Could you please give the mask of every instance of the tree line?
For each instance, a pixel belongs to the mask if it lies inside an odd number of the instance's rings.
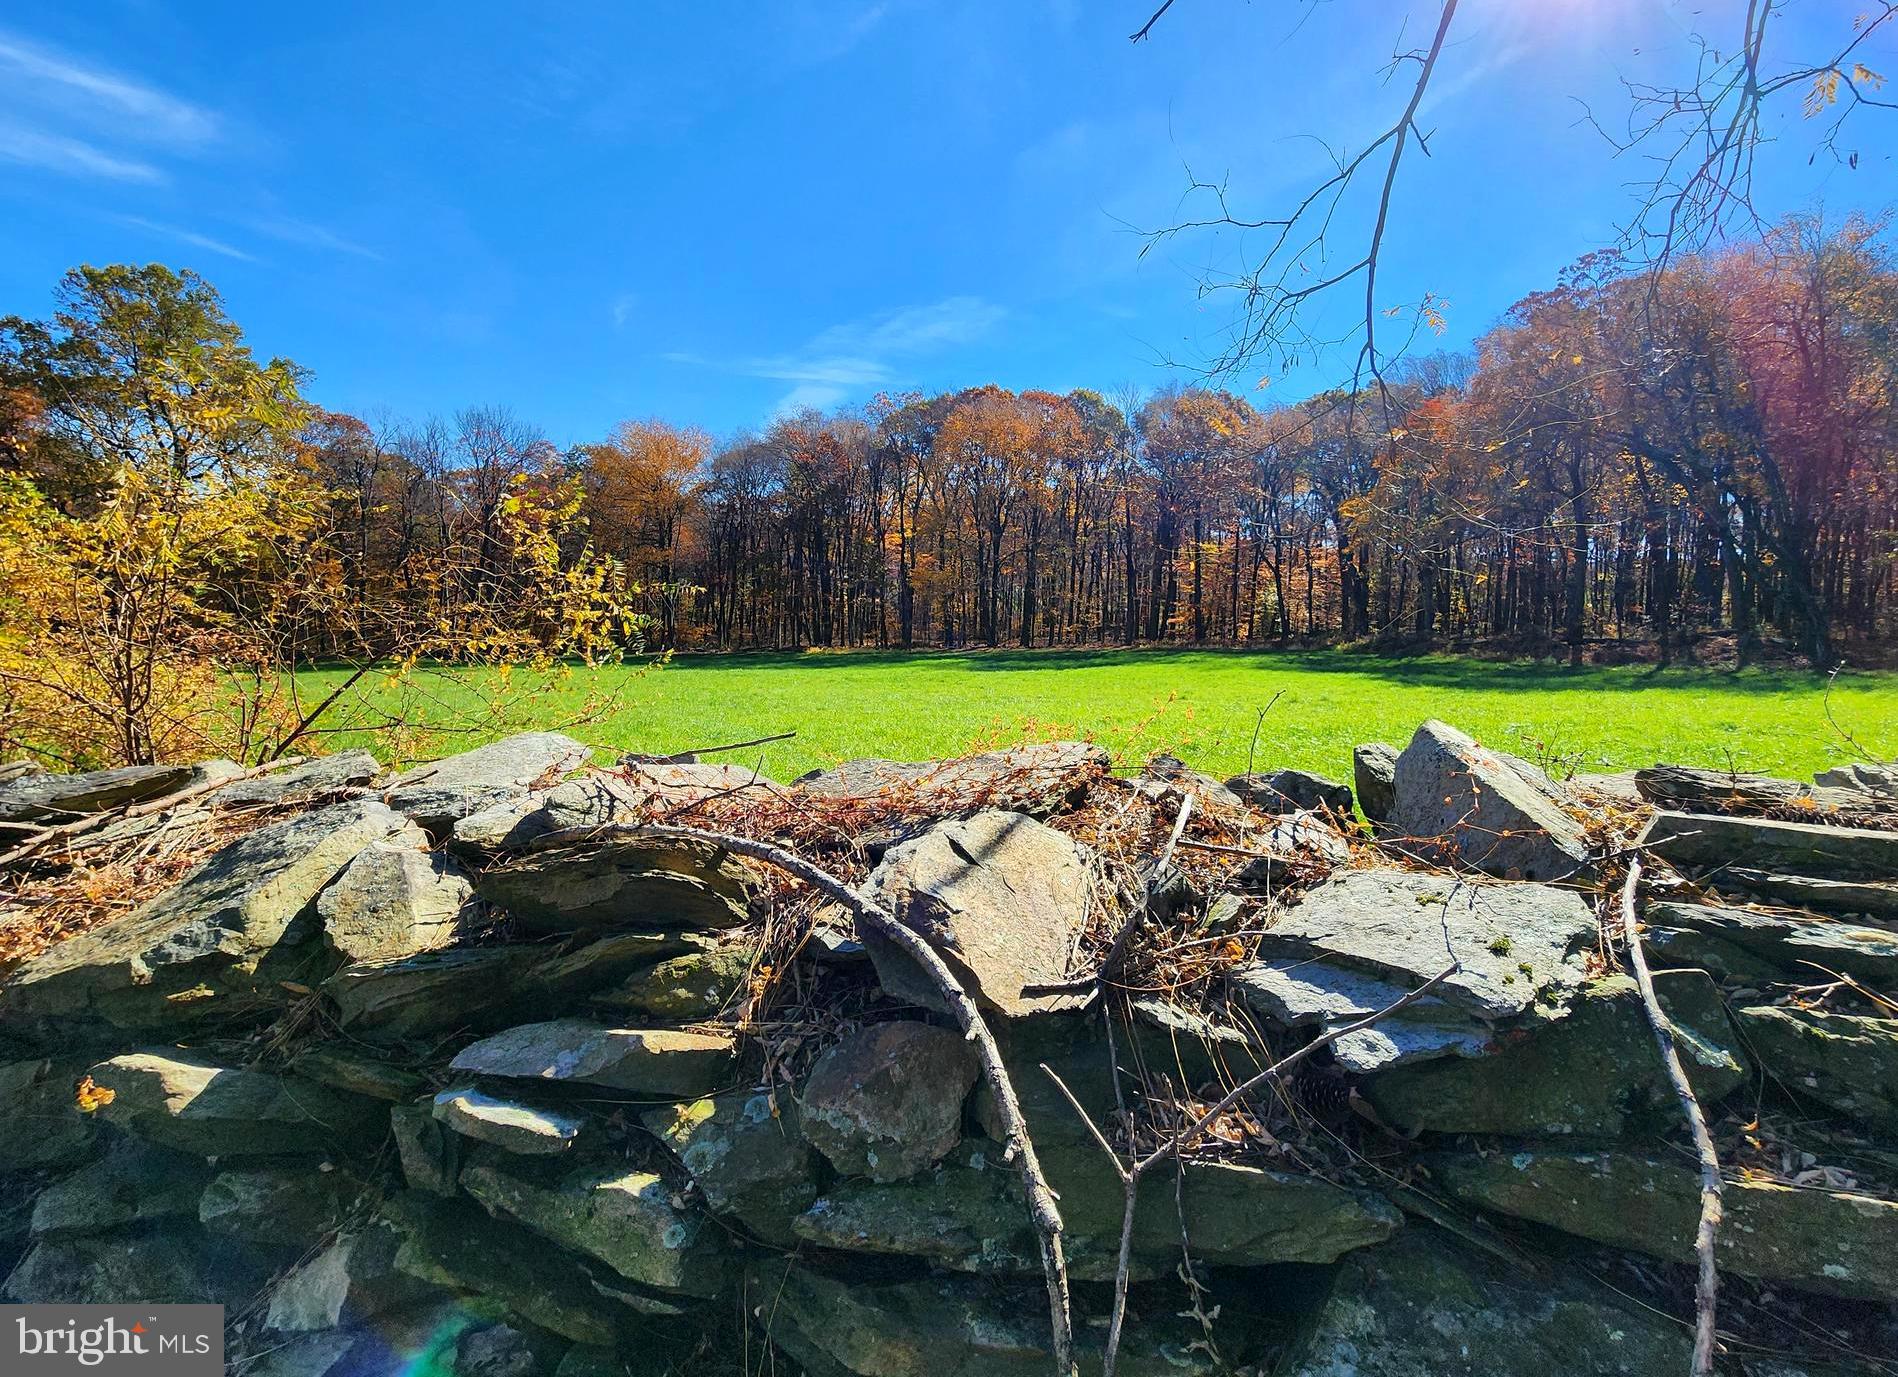
[[[1755,241],[1679,261],[1661,275],[1626,273],[1614,254],[1593,254],[1517,305],[1465,356],[1435,355],[1288,406],[1267,406],[1211,386],[1057,394],[983,386],[935,396],[882,396],[861,410],[793,415],[725,442],[658,422],[636,423],[564,460],[585,482],[592,537],[635,573],[663,644],[724,649],[803,646],[1054,646],[1103,642],[1253,645],[1329,640],[1424,648],[1488,643],[1570,659],[1649,648],[1664,662],[1718,632],[1747,659],[1775,639],[1822,665],[1842,647],[1888,640],[1897,622],[1898,412],[1893,406],[1898,280],[1883,223],[1791,220]]]
[[[723,438],[657,418],[628,422],[600,441],[561,450],[513,410],[490,406],[415,422],[355,417],[316,406],[295,363],[254,358],[208,282],[159,266],[74,269],[50,318],[0,320],[0,745],[147,759],[182,740],[234,739],[251,756],[307,744],[327,703],[304,701],[285,667],[332,661],[354,666],[347,682],[424,662],[552,663],[645,649],[1367,643],[1413,649],[1484,646],[1569,659],[1689,655],[1711,632],[1749,658],[1781,644],[1826,667],[1841,650],[1887,642],[1898,625],[1897,274],[1883,221],[1795,218],[1754,239],[1637,275],[1608,252],[1587,257],[1517,305],[1465,355],[1432,354],[1285,406],[1208,384],[1062,393],[986,386],[778,417],[760,431]]]

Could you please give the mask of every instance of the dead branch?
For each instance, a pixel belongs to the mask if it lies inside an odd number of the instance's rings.
[[[1238,1101],[1247,1098],[1317,1051],[1354,1032],[1360,1031],[1417,1001],[1461,968],[1454,962],[1424,984],[1364,1018],[1326,1032],[1228,1091],[1220,1100],[1161,1146],[1142,1158],[1124,1163],[1073,1095],[1049,1067],[1041,1065],[1106,1154],[1124,1189],[1124,1212],[1116,1267],[1114,1299],[1103,1354],[1103,1377],[1114,1377],[1130,1279],[1132,1240],[1140,1181],[1148,1172],[1175,1158]]]
[[[696,756],[727,752],[794,739],[798,732],[791,730],[744,741],[711,746],[695,747],[665,755],[637,758],[645,763],[666,764],[690,763]]]
[[[691,827],[659,824],[619,824],[581,830],[584,837],[651,837],[705,843],[769,865],[805,882],[850,910],[856,920],[904,952],[923,970],[950,1007],[964,1035],[976,1046],[986,1082],[1002,1119],[1007,1155],[1015,1159],[1039,1243],[1049,1297],[1057,1374],[1068,1377],[1074,1372],[1071,1301],[1062,1241],[1063,1226],[1056,1201],[1040,1165],[1001,1052],[977,1005],[932,946],[888,911],[865,898],[844,881],[782,847],[743,836]],[[563,833],[542,840],[553,843]]]
[[[1668,1077],[1692,1132],[1701,1170],[1700,1214],[1695,1243],[1698,1266],[1696,1293],[1696,1330],[1691,1372],[1697,1377],[1709,1377],[1713,1370],[1716,1304],[1718,1282],[1714,1251],[1718,1227],[1722,1217],[1722,1177],[1718,1157],[1704,1114],[1678,1054],[1672,1025],[1658,1000],[1643,949],[1636,912],[1637,893],[1643,871],[1639,856],[1632,860],[1620,897],[1621,917],[1629,961]]]

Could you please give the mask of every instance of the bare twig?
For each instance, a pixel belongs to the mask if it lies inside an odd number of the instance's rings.
[[[1638,857],[1630,862],[1629,872],[1620,895],[1620,911],[1629,961],[1668,1077],[1690,1127],[1699,1160],[1701,1180],[1700,1213],[1695,1242],[1698,1265],[1696,1293],[1696,1331],[1691,1370],[1695,1377],[1708,1377],[1713,1371],[1716,1305],[1718,1282],[1714,1249],[1722,1212],[1722,1177],[1717,1153],[1703,1112],[1680,1059],[1671,1022],[1660,1005],[1644,953],[1635,909],[1643,865]]]

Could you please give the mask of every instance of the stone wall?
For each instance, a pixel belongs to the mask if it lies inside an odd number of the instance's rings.
[[[1352,787],[1290,770],[1218,782],[1165,757],[1122,779],[1094,747],[1064,742],[945,762],[856,761],[784,786],[737,767],[644,758],[593,771],[585,746],[554,733],[518,737],[391,777],[360,751],[265,773],[221,765],[0,781],[0,817],[18,830],[5,924],[56,892],[87,895],[76,930],[15,966],[0,987],[0,1269],[10,1301],[224,1303],[234,1368],[286,1377],[429,1371],[500,1377],[779,1371],[893,1377],[1051,1372],[1050,1324],[1037,1241],[976,1055],[922,969],[807,888],[718,844],[640,830],[661,822],[770,838],[843,877],[938,949],[993,1028],[1063,1220],[1082,1370],[1098,1370],[1122,1226],[1123,1188],[1105,1153],[1151,1152],[1260,1067],[1437,981],[1424,998],[1344,1036],[1225,1114],[1141,1189],[1132,1228],[1123,1372],[1333,1374],[1685,1373],[1697,1189],[1692,1152],[1604,903],[1639,847],[1649,963],[1727,1170],[1721,1365],[1731,1373],[1874,1372],[1898,1347],[1898,833],[1890,773],[1864,765],[1812,785],[1673,770],[1562,780],[1432,721],[1406,747],[1360,747]],[[220,846],[156,893],[92,893],[101,857],[207,834]]]

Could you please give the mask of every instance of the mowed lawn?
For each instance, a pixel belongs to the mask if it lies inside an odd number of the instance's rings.
[[[1257,732],[1258,767],[1298,766],[1349,779],[1351,746],[1370,739],[1403,744],[1424,717],[1442,717],[1497,747],[1581,770],[1632,768],[1659,761],[1803,776],[1853,757],[1824,712],[1825,678],[1795,671],[1619,668],[1576,671],[1546,664],[1494,663],[1440,657],[1393,659],[1335,652],[1103,651],[928,653],[824,652],[678,657],[659,669],[576,670],[563,685],[522,702],[521,721],[562,725],[590,695],[616,699],[599,721],[567,728],[605,751],[669,753],[795,730],[796,739],[726,756],[783,779],[854,756],[930,759],[1024,739],[1085,736],[1111,749],[1125,768],[1163,749],[1221,777],[1245,769],[1259,709],[1278,696]],[[1898,754],[1898,673],[1842,674],[1831,692],[1832,717],[1874,753]],[[337,671],[310,670],[306,690],[334,681]],[[462,738],[443,741],[443,749],[465,748]]]

